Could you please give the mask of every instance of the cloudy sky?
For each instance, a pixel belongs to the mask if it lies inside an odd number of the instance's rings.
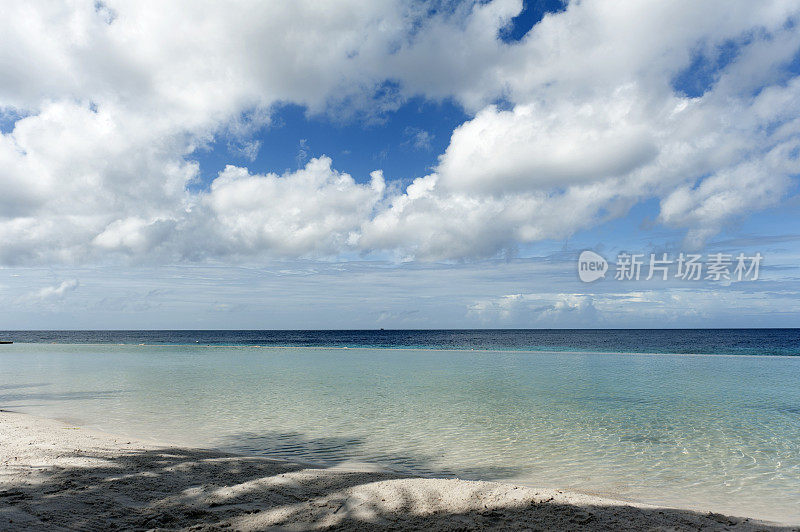
[[[219,2],[187,1],[10,1],[0,3],[0,328],[313,328],[800,326],[800,8],[797,0],[641,1],[576,0],[410,1],[374,0]],[[677,256],[682,253],[764,256],[758,280],[615,279],[615,261],[621,252]],[[578,280],[576,259],[582,249],[593,249],[611,261],[607,277],[590,284]]]

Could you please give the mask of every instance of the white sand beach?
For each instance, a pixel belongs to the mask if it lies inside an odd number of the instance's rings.
[[[446,479],[405,477],[393,473],[326,468],[256,457],[235,455],[211,450],[171,447],[115,436],[19,413],[0,411],[0,530],[106,530],[113,529],[170,530],[257,530],[382,529],[403,530],[426,529],[451,530],[494,529],[582,530],[796,530],[800,528],[711,513],[648,506],[557,490],[533,489],[506,484]]]

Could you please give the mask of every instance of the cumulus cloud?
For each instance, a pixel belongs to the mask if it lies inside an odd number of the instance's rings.
[[[267,249],[278,255],[295,256],[336,254],[349,245],[363,220],[370,218],[374,209],[383,196],[385,184],[381,171],[372,172],[370,184],[359,185],[350,175],[331,169],[331,158],[322,157],[309,161],[303,169],[280,176],[274,174],[252,175],[244,168],[228,166],[213,182],[209,193],[203,195],[198,208],[207,222],[210,234],[214,235],[216,246],[225,246],[230,253],[252,254]]]
[[[415,181],[406,193],[392,198],[391,207],[366,225],[362,242],[385,248],[401,248],[405,255],[439,259],[493,254],[517,243],[564,237],[625,213],[635,202],[661,197],[660,223],[687,229],[688,245],[699,248],[731,220],[775,204],[786,195],[798,170],[800,80],[788,66],[800,50],[800,34],[795,23],[799,9],[786,2],[772,2],[755,14],[742,4],[730,5],[722,21],[702,16],[709,4],[660,3],[628,5],[626,9],[600,2],[572,3],[564,13],[547,17],[497,67],[511,109],[488,106],[455,130],[434,174]],[[736,56],[698,96],[690,97],[674,86],[675,77],[705,55],[714,57],[723,43],[735,43]]]
[[[624,175],[652,161],[658,152],[655,140],[646,120],[632,108],[637,103],[634,96],[618,95],[605,103],[595,102],[576,105],[571,102],[558,102],[543,108],[533,105],[519,105],[510,111],[500,111],[493,105],[481,111],[475,118],[456,129],[439,167],[445,186],[453,189],[495,193],[548,189]]]
[[[264,255],[305,257],[389,251],[403,258],[458,259],[496,255],[525,242],[564,237],[620,215],[643,198],[660,200],[659,223],[685,229],[690,243],[698,248],[731,220],[781,201],[798,172],[800,81],[789,66],[800,50],[799,7],[791,0],[691,2],[572,2],[564,12],[548,15],[518,43],[503,43],[498,34],[523,7],[519,0],[468,2],[432,13],[422,4],[395,1],[263,2],[222,5],[212,2],[85,2],[65,3],[10,3],[0,23],[0,112],[20,118],[0,135],[0,263],[99,262],[114,254],[165,261]],[[313,159],[297,172],[257,174],[229,165],[204,189],[193,153],[224,136],[234,156],[253,161],[262,146],[251,135],[268,122],[273,105],[289,102],[305,106],[309,113],[336,114],[360,120],[391,111],[411,96],[458,101],[473,117],[456,129],[432,173],[403,188],[374,172],[366,185],[339,171],[328,157]],[[709,79],[689,94],[675,82],[701,63],[716,65]],[[413,145],[426,150],[431,141],[419,132]],[[720,61],[722,47],[736,50],[731,61]]]

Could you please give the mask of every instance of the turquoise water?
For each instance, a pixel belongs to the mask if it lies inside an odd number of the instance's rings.
[[[653,503],[681,506],[800,523],[800,357],[656,355],[554,352],[361,349],[13,344],[0,349],[0,407],[60,419],[100,429],[178,444],[207,446],[327,464],[374,463],[403,472],[457,476],[470,479],[509,480],[527,485],[563,488]]]

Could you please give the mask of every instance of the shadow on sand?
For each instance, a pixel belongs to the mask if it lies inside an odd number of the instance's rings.
[[[671,509],[644,509],[625,505],[567,504],[547,493],[491,483],[470,483],[453,480],[422,480],[384,472],[356,472],[333,468],[321,469],[259,457],[247,457],[206,450],[165,448],[140,450],[76,451],[57,455],[57,466],[15,465],[13,457],[1,452],[0,474],[30,469],[29,476],[17,482],[0,484],[0,530],[123,530],[176,529],[208,530],[327,529],[350,530],[482,530],[486,529],[579,530],[788,530],[743,519]]]

